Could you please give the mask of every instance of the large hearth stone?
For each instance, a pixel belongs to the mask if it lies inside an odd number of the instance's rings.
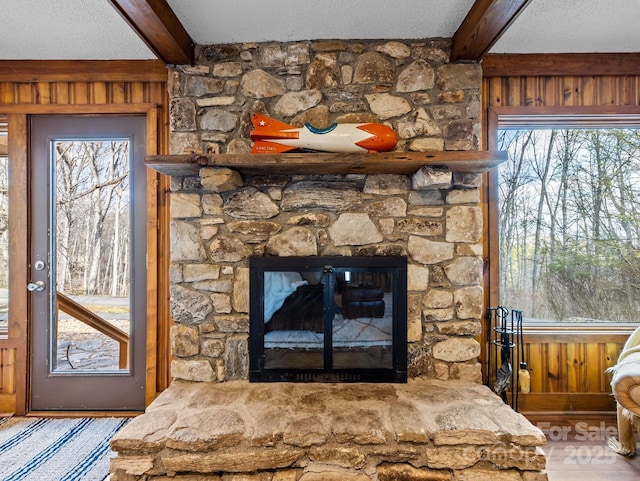
[[[111,462],[111,481],[155,480],[272,481],[373,481],[435,480],[440,481],[546,481],[543,433],[522,416],[506,405],[487,387],[473,383],[417,378],[403,384],[328,384],[227,382],[223,383],[193,383],[176,381],[149,406],[144,414],[134,419],[113,437],[111,447],[118,454]]]

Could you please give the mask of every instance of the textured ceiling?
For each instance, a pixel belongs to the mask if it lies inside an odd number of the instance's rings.
[[[461,23],[474,0],[167,0],[192,38],[199,44],[324,39],[403,39],[451,37]],[[129,27],[107,0],[0,0],[0,60],[25,59],[152,59],[154,55]],[[488,53],[640,52],[640,6],[638,0],[533,0]]]
[[[169,4],[193,39],[200,44],[211,44],[241,42],[290,41],[317,39],[408,39],[430,37],[451,37],[473,4],[475,0],[403,0],[399,1],[343,0],[273,0],[269,1],[243,0],[168,0]]]
[[[67,60],[151,59],[156,58],[107,0],[0,0],[0,60],[40,59]]]
[[[636,0],[533,0],[490,51],[490,53],[584,53],[607,52],[640,52],[640,1]]]

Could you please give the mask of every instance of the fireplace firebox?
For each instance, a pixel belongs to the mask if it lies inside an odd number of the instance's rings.
[[[249,348],[250,352],[249,379],[253,382],[282,381],[307,382],[407,382],[407,257],[388,256],[384,257],[251,257],[250,262],[250,327]]]

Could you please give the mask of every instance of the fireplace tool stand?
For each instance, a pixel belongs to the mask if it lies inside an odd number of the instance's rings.
[[[525,377],[527,381],[529,375],[524,357],[524,350],[522,326],[522,311],[516,310],[509,311],[505,306],[489,307],[487,314],[488,321],[487,338],[488,347],[487,354],[486,384],[499,394],[504,402],[510,405],[514,410],[518,411],[519,392]],[[518,354],[518,368],[513,368],[516,359],[514,352]],[[515,349],[520,343],[520,353]]]

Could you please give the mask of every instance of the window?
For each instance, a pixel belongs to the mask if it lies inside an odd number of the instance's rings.
[[[509,160],[500,167],[498,174],[498,222],[500,253],[500,303],[510,308],[522,310],[525,318],[560,321],[595,321],[637,322],[640,310],[640,166],[640,128],[630,125],[608,125],[601,120],[577,123],[577,127],[552,122],[548,117],[526,129],[527,119],[501,122],[496,139],[496,149],[509,151]]]

